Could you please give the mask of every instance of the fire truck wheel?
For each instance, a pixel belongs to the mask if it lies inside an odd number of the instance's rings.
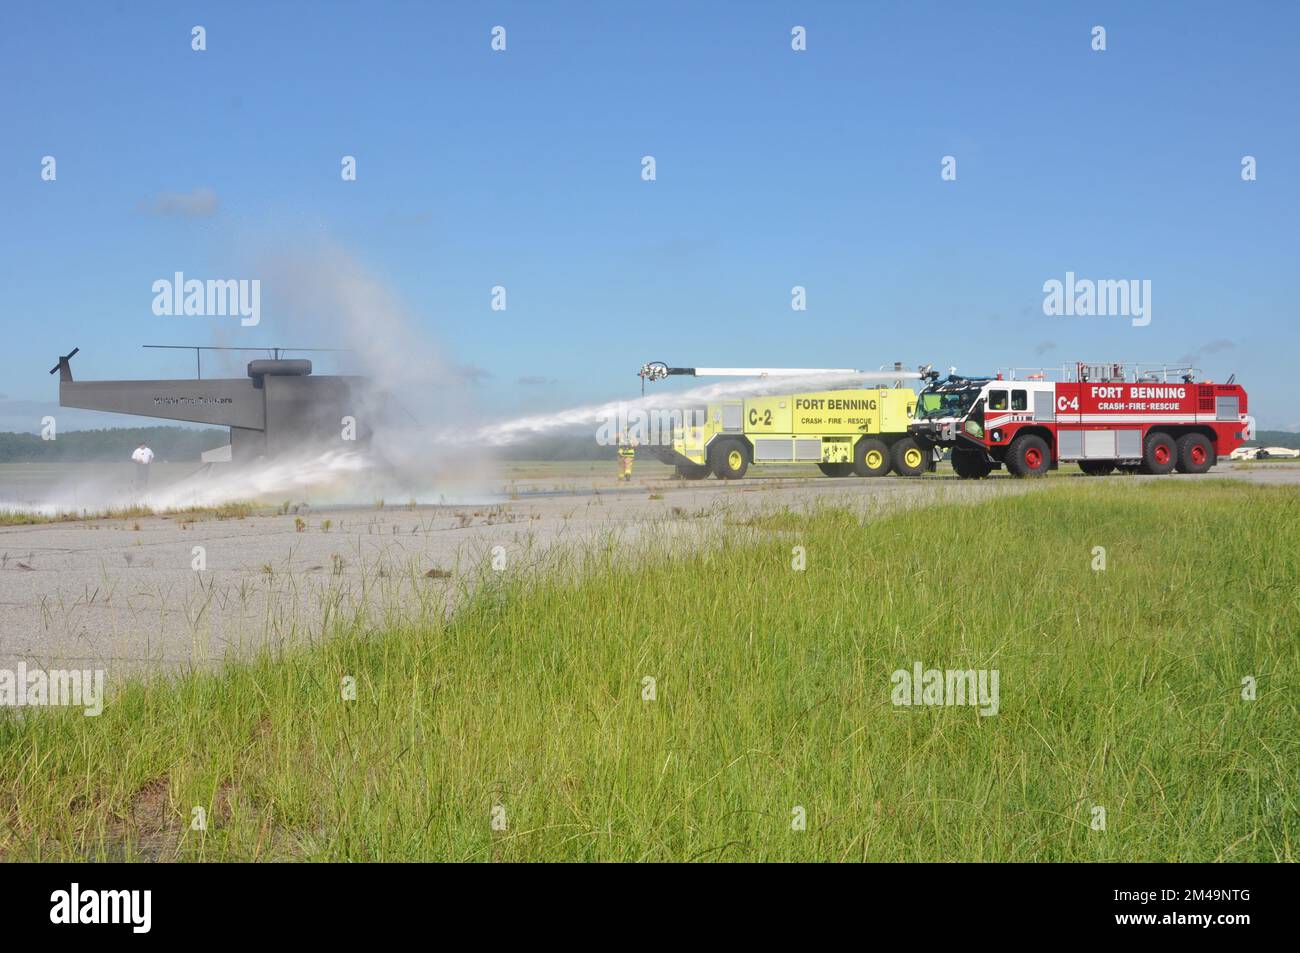
[[[1115,471],[1116,466],[1113,462],[1107,461],[1079,461],[1079,467],[1083,473],[1090,476],[1105,476],[1109,475]]]
[[[855,449],[855,460],[852,466],[856,474],[863,477],[875,477],[887,475],[891,466],[889,447],[882,441],[872,438],[867,438],[859,441]]]
[[[893,443],[891,450],[891,461],[894,471],[901,476],[918,476],[924,473],[926,464],[925,453],[913,437],[903,437]]]
[[[676,473],[678,477],[687,480],[697,480],[706,479],[711,473],[710,467],[706,464],[678,464],[676,467]]]
[[[1156,475],[1169,474],[1174,468],[1177,461],[1177,448],[1173,439],[1167,434],[1159,432],[1148,434],[1146,441],[1141,469],[1141,473]]]
[[[980,451],[958,447],[952,451],[952,466],[957,476],[962,479],[979,479],[987,477],[992,469],[992,465]]]
[[[1177,441],[1177,470],[1186,473],[1206,473],[1218,460],[1210,440],[1203,435],[1194,433],[1185,435]]]
[[[853,464],[847,463],[818,463],[819,468],[823,474],[829,477],[850,477],[853,473]]]
[[[1013,440],[1007,451],[1005,462],[1008,470],[1014,477],[1040,477],[1045,475],[1050,467],[1050,453],[1047,443],[1039,436],[1032,434],[1023,434]]]
[[[712,472],[720,479],[739,479],[743,477],[748,467],[748,456],[747,449],[740,441],[732,439],[721,441],[714,445],[710,454]]]

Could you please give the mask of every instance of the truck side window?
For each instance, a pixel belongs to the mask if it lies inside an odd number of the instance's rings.
[[[1007,408],[1007,391],[1003,390],[992,390],[989,394],[989,409],[992,411],[1005,411]]]
[[[1011,407],[1012,411],[1024,411],[1028,409],[1027,391],[1023,390],[1013,390],[1011,396],[1012,402]]]

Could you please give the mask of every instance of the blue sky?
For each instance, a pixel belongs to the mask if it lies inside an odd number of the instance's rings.
[[[333,328],[287,327],[275,307],[289,291],[264,278],[261,325],[244,329],[232,318],[154,316],[152,282],[160,277],[259,278],[258,263],[276,251],[339,248],[394,292],[457,365],[479,368],[476,403],[504,416],[637,393],[640,363],[873,367],[893,359],[980,372],[1005,365],[1195,357],[1212,379],[1238,373],[1262,427],[1300,427],[1294,381],[1297,346],[1300,75],[1296,4],[1096,3],[554,3],[104,3],[7,5],[0,17],[0,274],[7,308],[0,429],[34,430],[58,394],[48,370],[58,354],[79,345],[80,377],[188,376],[191,358],[139,348],[142,343],[337,345]],[[1042,283],[1070,271],[1081,277],[1152,281],[1152,323],[1140,328],[1121,317],[1045,317]],[[1259,180],[1242,182],[1241,156],[1256,156]],[[341,156],[357,156],[357,181],[340,179]],[[808,311],[791,311],[791,286],[807,288]],[[492,286],[507,287],[508,310],[489,309]],[[807,27],[808,50],[790,50],[792,26]],[[940,180],[942,156],[957,158],[957,181]],[[506,27],[507,51],[490,50],[492,26]],[[57,181],[41,181],[42,156],[57,158]],[[657,181],[641,180],[641,156],[656,157]],[[1106,27],[1107,51],[1091,50],[1092,26]],[[193,25],[206,27],[207,51],[191,50]],[[179,211],[164,198],[212,194]]]

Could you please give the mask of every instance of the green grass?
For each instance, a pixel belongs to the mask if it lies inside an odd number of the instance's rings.
[[[1078,480],[988,502],[911,510],[864,524],[851,512],[830,510],[717,527],[715,545],[667,559],[641,549],[552,556],[540,571],[486,578],[447,622],[434,604],[424,626],[370,637],[344,632],[328,644],[211,673],[128,685],[97,719],[59,710],[0,718],[0,854],[11,859],[228,858],[535,860],[1294,860],[1300,786],[1297,615],[1299,493],[1293,488],[1207,482]],[[917,661],[932,667],[999,670],[1000,713],[981,719],[972,707],[893,707],[890,674]],[[208,831],[189,830],[194,805],[207,810]],[[356,678],[357,700],[340,700],[341,677]],[[792,546],[806,548],[807,570],[791,570]],[[1106,831],[1090,829],[1093,806],[1107,809]],[[1106,547],[1107,570],[1093,572],[1093,546]],[[1258,679],[1257,700],[1240,698],[1246,675]],[[493,805],[505,808],[506,830],[492,831]],[[795,806],[806,809],[807,830],[790,829]],[[656,679],[656,701],[642,701],[643,677]]]

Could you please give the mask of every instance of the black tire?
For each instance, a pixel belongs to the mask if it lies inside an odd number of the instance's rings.
[[[1118,472],[1125,474],[1134,474],[1139,472],[1141,468],[1139,464],[1119,464],[1117,467]]]
[[[686,480],[700,480],[705,479],[711,474],[711,468],[706,464],[676,464],[676,473],[679,478]]]
[[[819,463],[818,467],[825,476],[838,478],[853,476],[853,464],[849,463]]]
[[[747,470],[749,459],[748,449],[742,441],[733,438],[719,441],[710,448],[710,466],[713,473],[720,479],[733,480],[742,478]]]
[[[1208,472],[1217,462],[1217,455],[1210,440],[1202,434],[1193,433],[1182,436],[1177,442],[1177,468],[1179,472],[1196,474]]]
[[[1177,447],[1172,437],[1162,432],[1152,432],[1146,438],[1140,472],[1151,475],[1163,475],[1172,472],[1177,462],[1178,456]]]
[[[987,459],[985,454],[977,450],[958,447],[953,449],[951,459],[953,469],[959,479],[979,479],[987,477],[992,469],[992,464]]]
[[[1005,460],[1008,471],[1015,477],[1043,477],[1050,468],[1051,459],[1049,449],[1045,440],[1035,434],[1022,434],[1014,439],[1008,448]]]
[[[922,449],[915,439],[909,436],[896,440],[890,448],[891,464],[894,471],[901,476],[919,476],[925,472],[925,457],[926,451]]]
[[[1079,461],[1079,466],[1083,473],[1090,476],[1107,476],[1114,472],[1116,468],[1116,464],[1111,461]]]
[[[891,467],[891,460],[890,449],[884,442],[874,438],[865,438],[860,440],[855,448],[855,459],[852,465],[855,473],[863,477],[877,477],[886,475]]]

